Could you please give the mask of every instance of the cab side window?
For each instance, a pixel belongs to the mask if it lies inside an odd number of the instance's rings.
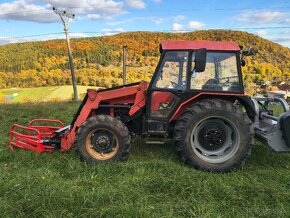
[[[177,89],[181,90],[186,89],[186,76],[188,60],[188,52],[180,51],[168,51],[166,53],[160,68],[154,82],[154,87],[156,88],[173,89]]]

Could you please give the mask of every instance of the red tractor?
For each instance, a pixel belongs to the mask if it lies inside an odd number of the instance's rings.
[[[40,119],[31,121],[28,127],[16,124],[11,127],[10,144],[11,149],[18,147],[33,150],[37,152],[51,152],[55,150],[66,151],[74,147],[81,159],[89,163],[98,163],[123,160],[128,158],[132,135],[137,135],[148,138],[150,143],[161,143],[164,138],[175,139],[176,148],[184,162],[193,167],[207,171],[224,172],[230,171],[242,165],[251,152],[253,136],[270,145],[275,152],[290,152],[290,116],[288,104],[281,98],[251,98],[244,93],[241,68],[244,63],[244,56],[253,54],[254,50],[241,51],[240,47],[234,42],[190,41],[162,41],[160,46],[161,57],[152,79],[150,83],[141,82],[100,90],[89,89],[70,124],[65,127],[61,121]],[[282,105],[284,112],[280,117],[273,116],[273,111],[269,110],[268,106],[273,103]]]

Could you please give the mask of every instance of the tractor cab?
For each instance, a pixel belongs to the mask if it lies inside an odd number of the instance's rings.
[[[228,93],[237,94],[243,94],[243,84],[241,75],[240,54],[240,49],[238,45],[234,43],[199,41],[163,41],[161,44],[161,58],[147,91],[148,95],[147,113],[149,118],[147,127],[145,127],[150,135],[169,134],[168,129],[168,120],[173,121],[172,117],[180,105],[189,100],[203,93],[219,93],[226,96]]]
[[[243,92],[242,84],[240,74],[240,67],[238,58],[240,53],[236,52],[212,51],[208,51],[204,49],[199,50],[179,51],[164,51],[164,55],[160,65],[157,69],[155,77],[152,84],[152,88],[159,89],[171,89],[183,91],[188,90],[216,91],[235,92]],[[196,51],[200,51],[204,50],[198,54],[204,56],[203,60],[196,60]],[[205,65],[203,69],[196,70],[196,64],[200,64]]]

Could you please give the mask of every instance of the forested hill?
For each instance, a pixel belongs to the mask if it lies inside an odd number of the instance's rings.
[[[128,81],[131,82],[139,80],[149,80],[158,61],[159,55],[159,44],[161,40],[168,39],[199,40],[211,40],[234,41],[246,48],[250,46],[257,46],[260,52],[254,57],[249,57],[247,66],[243,69],[246,82],[250,83],[260,81],[282,81],[290,77],[290,49],[268,40],[246,32],[223,30],[208,30],[206,31],[197,31],[186,33],[169,33],[135,32],[123,33],[111,36],[94,37],[78,39],[72,39],[71,42],[78,85],[85,85],[109,86],[121,84],[121,74],[122,70],[121,66],[122,46],[127,45],[128,71]],[[0,47],[0,88],[17,86],[24,87],[71,84],[68,63],[66,44],[64,40],[52,40],[43,42],[32,42],[6,45]]]

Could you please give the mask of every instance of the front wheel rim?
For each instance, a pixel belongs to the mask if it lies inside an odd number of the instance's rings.
[[[238,149],[240,142],[240,137],[239,132],[235,124],[231,121],[224,117],[219,117],[215,116],[213,117],[209,117],[202,120],[196,125],[194,127],[191,134],[191,146],[195,154],[201,159],[209,163],[222,163],[230,159],[234,156]]]
[[[86,143],[85,147],[89,155],[95,159],[100,160],[108,160],[114,157],[118,151],[119,149],[119,141],[117,135],[112,131],[108,129],[104,128],[99,128],[92,131],[87,135],[85,143]]]

